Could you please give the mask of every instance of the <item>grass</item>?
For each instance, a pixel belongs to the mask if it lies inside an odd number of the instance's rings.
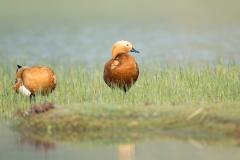
[[[37,96],[37,101],[44,99],[54,102],[55,105],[63,105],[86,102],[106,104],[113,104],[117,103],[124,104],[140,104],[149,102],[155,105],[165,105],[170,106],[174,105],[197,104],[202,104],[226,102],[238,101],[239,99],[240,71],[239,73],[240,66],[234,63],[226,64],[219,62],[214,65],[207,65],[199,67],[191,65],[183,66],[167,67],[155,66],[151,68],[142,66],[140,68],[140,74],[137,82],[123,98],[123,92],[119,90],[112,90],[103,82],[103,69],[99,67],[87,70],[82,67],[77,67],[71,66],[66,68],[57,66],[48,65],[54,69],[58,80],[56,90],[48,97]],[[1,95],[0,106],[6,111],[14,111],[15,109],[24,108],[29,102],[24,97],[16,95],[11,88],[15,80],[16,65],[12,65],[12,68],[7,68],[7,66],[1,65],[0,68],[0,75],[2,79],[0,94]]]
[[[66,68],[63,66],[59,67],[52,64],[47,65],[54,69],[58,79],[56,90],[49,97],[36,96],[37,103],[46,100],[53,103],[57,108],[43,114],[36,115],[15,121],[15,125],[26,130],[47,132],[52,132],[67,131],[72,132],[101,130],[118,130],[151,131],[174,131],[174,133],[182,132],[197,135],[197,133],[212,134],[223,136],[232,135],[236,134],[236,129],[240,121],[239,117],[240,109],[239,95],[240,75],[240,65],[233,62],[226,64],[220,61],[214,64],[208,64],[200,66],[196,66],[192,64],[181,66],[156,66],[152,67],[140,66],[140,75],[136,84],[135,84],[124,97],[123,91],[110,89],[104,82],[102,76],[103,72],[102,67],[98,67],[91,69],[85,69],[81,66],[70,66]],[[20,110],[24,112],[30,109],[29,99],[16,94],[11,88],[15,79],[15,64],[10,67],[5,65],[0,65],[0,75],[2,79],[0,94],[0,115],[3,120],[6,119],[18,118],[17,111]]]
[[[47,100],[57,105],[67,105],[75,103],[79,103],[80,104],[86,102],[104,104],[139,104],[150,103],[154,105],[165,106],[182,105],[203,104],[207,104],[238,101],[239,99],[240,71],[239,73],[240,65],[233,63],[226,64],[219,62],[213,65],[208,64],[204,66],[198,67],[193,65],[169,67],[153,66],[155,67],[140,67],[140,74],[137,83],[127,92],[126,96],[123,96],[123,92],[119,90],[112,90],[103,82],[103,72],[101,67],[97,67],[92,69],[87,70],[80,66],[78,67],[71,66],[66,68],[57,66],[48,65],[54,69],[57,77],[57,86],[55,91],[47,97],[37,96],[37,102]],[[10,68],[5,65],[0,65],[0,75],[2,79],[0,94],[0,105],[1,109],[0,116],[10,118],[13,112],[19,109],[29,109],[29,99],[17,94],[11,88],[15,80],[16,65],[14,63]]]

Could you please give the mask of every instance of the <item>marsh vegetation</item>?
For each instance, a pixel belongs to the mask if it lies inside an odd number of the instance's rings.
[[[36,96],[36,102],[41,103],[46,101],[54,103],[55,109],[45,113],[32,115],[28,112],[30,109],[28,98],[15,94],[11,87],[14,81],[15,68],[9,68],[4,65],[1,66],[0,73],[3,80],[1,84],[1,119],[18,119],[16,125],[21,128],[46,132],[62,131],[71,129],[74,132],[90,130],[118,129],[131,130],[167,130],[184,131],[192,133],[199,133],[197,132],[220,134],[224,135],[235,134],[240,121],[239,116],[239,87],[240,65],[234,62],[226,64],[219,61],[217,63],[198,66],[191,64],[183,66],[178,64],[173,67],[167,66],[140,66],[140,75],[138,80],[134,86],[125,94],[120,90],[113,90],[106,85],[103,80],[102,67],[96,67],[92,69],[86,69],[80,66],[60,67],[49,64],[55,71],[57,78],[57,86],[55,91],[47,97],[41,96]],[[21,119],[22,115],[29,117],[25,119]]]

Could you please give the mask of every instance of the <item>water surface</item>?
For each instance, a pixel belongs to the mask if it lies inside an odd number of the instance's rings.
[[[92,139],[82,138],[71,140],[71,138],[60,141],[55,141],[47,138],[35,137],[29,137],[22,135],[17,132],[12,131],[5,127],[1,127],[0,132],[1,144],[5,144],[0,146],[0,159],[6,159],[10,160],[19,159],[47,159],[51,160],[78,159],[92,160],[93,159],[103,160],[110,159],[115,160],[154,160],[161,159],[165,160],[174,159],[182,160],[191,159],[201,160],[210,159],[216,159],[223,160],[227,159],[236,160],[240,158],[239,147],[228,144],[232,142],[226,142],[224,146],[215,141],[199,140],[192,138],[178,139],[178,138],[162,136],[159,140],[152,141],[150,137],[149,140],[139,141],[139,139],[120,142],[122,141],[116,142],[106,141],[106,139],[96,138]],[[238,144],[236,140],[233,144]]]
[[[17,2],[2,0],[2,4],[0,8],[0,57],[2,62],[15,62],[24,65],[30,65],[46,63],[65,64],[83,64],[86,68],[94,66],[103,66],[105,62],[111,58],[111,48],[114,43],[119,40],[127,40],[133,43],[134,47],[142,53],[138,54],[132,53],[139,64],[166,64],[170,65],[174,63],[194,63],[213,62],[219,59],[226,61],[233,59],[239,62],[240,42],[240,22],[239,18],[240,12],[240,2],[236,0],[224,1],[193,1],[188,0],[167,2],[154,0],[150,2],[126,1],[115,1],[87,2],[72,0],[73,1],[49,2],[47,1],[35,2],[28,0]]]

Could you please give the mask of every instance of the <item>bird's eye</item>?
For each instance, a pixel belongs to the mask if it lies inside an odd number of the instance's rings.
[[[126,45],[129,46],[129,44]]]

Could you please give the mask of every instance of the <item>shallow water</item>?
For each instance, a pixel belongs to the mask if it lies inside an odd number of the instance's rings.
[[[56,141],[46,138],[41,140],[41,137],[30,138],[8,129],[7,127],[0,127],[0,136],[1,140],[0,153],[0,159],[6,159],[10,160],[19,159],[36,159],[34,160],[43,159],[55,160],[74,159],[93,159],[104,160],[108,159],[127,160],[150,160],[161,159],[165,160],[174,159],[182,160],[191,159],[201,160],[210,159],[217,159],[222,160],[227,159],[236,160],[240,158],[239,147],[235,146],[213,145],[216,143],[204,141],[199,141],[192,138],[188,138],[184,140],[178,139],[173,137],[169,138],[165,137],[155,141],[148,140],[135,142],[129,139],[129,142],[106,142],[99,138],[91,140],[92,139],[70,140]],[[236,141],[235,144],[240,143]]]
[[[140,66],[149,64],[166,65],[190,63],[201,64],[205,62],[214,62],[220,59],[226,62],[232,60],[240,61],[240,22],[239,18],[240,12],[240,0],[223,1],[211,0],[196,0],[170,1],[156,0],[139,2],[135,0],[129,1],[124,0],[118,1],[80,1],[76,0],[64,1],[49,1],[45,0],[37,1],[26,0],[18,1],[0,0],[0,62],[11,66],[12,64],[29,65],[81,65],[87,68],[98,66],[102,67],[111,56],[111,47],[117,40],[129,40],[141,54],[132,54]],[[27,139],[6,127],[0,127],[0,134],[1,143],[0,148],[0,159],[85,159],[121,159],[120,148],[122,143],[109,145],[96,145],[90,141],[82,146],[81,142],[75,143],[68,141],[45,144]],[[122,156],[129,160],[152,159],[224,159],[240,159],[239,148],[235,146],[227,147],[208,146],[191,140],[185,141],[170,138],[154,142],[146,141],[130,145],[130,151],[125,151]]]

